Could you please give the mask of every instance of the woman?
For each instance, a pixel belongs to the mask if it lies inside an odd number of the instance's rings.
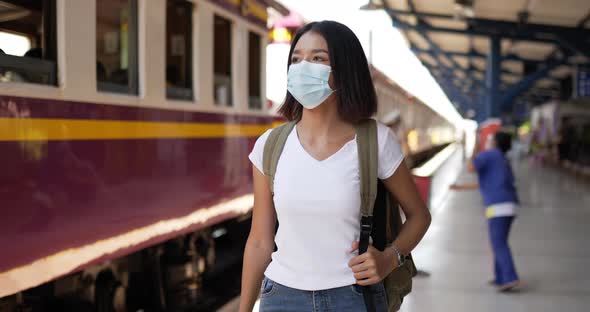
[[[508,242],[508,237],[512,223],[516,215],[516,210],[519,201],[514,182],[514,178],[510,163],[505,154],[511,149],[511,138],[509,134],[502,132],[496,132],[491,148],[475,156],[468,164],[468,171],[477,172],[479,184],[452,185],[452,189],[458,190],[479,188],[483,198],[485,208],[485,214],[488,220],[490,242],[493,250],[494,258],[494,273],[495,277],[490,283],[498,287],[499,291],[503,292],[512,290],[519,286],[520,282],[516,271]]]
[[[253,162],[254,204],[251,231],[245,248],[240,305],[240,311],[251,311],[260,293],[260,311],[363,311],[365,307],[362,293],[358,286],[374,285],[371,289],[376,295],[375,305],[382,311],[386,308],[384,289],[381,280],[397,266],[398,259],[395,248],[402,254],[409,254],[426,232],[430,222],[430,214],[419,196],[407,167],[403,164],[403,155],[392,133],[382,124],[378,124],[379,164],[379,177],[402,204],[407,220],[393,247],[381,252],[371,247],[368,252],[360,256],[353,253],[358,247],[358,235],[360,228],[360,198],[357,148],[355,138],[355,124],[372,116],[378,107],[366,57],[358,40],[349,28],[332,20],[311,23],[301,28],[294,38],[289,55],[288,92],[280,113],[288,119],[297,123],[287,140],[279,161],[274,182],[274,198],[270,193],[269,180],[262,172],[263,148],[270,129],[258,139],[249,158]],[[275,238],[276,221],[279,225]]]

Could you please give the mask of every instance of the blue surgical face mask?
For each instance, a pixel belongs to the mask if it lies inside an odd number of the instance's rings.
[[[328,82],[330,77],[331,67],[327,65],[307,62],[308,61],[302,61],[299,63],[290,65],[288,72],[288,83],[287,88],[290,94],[306,109],[312,109],[318,106],[322,103],[334,92],[330,87]]]

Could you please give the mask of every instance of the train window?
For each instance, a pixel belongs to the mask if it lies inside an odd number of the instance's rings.
[[[232,25],[230,21],[216,15],[214,18],[214,95],[216,104],[226,106],[232,106],[232,84],[231,80],[232,76],[231,56],[231,46],[232,38],[231,33],[232,29]]]
[[[261,73],[262,69],[261,64],[261,40],[260,36],[254,33],[250,32],[249,36],[249,96],[248,101],[250,109],[262,109],[261,86]]]
[[[167,98],[193,100],[192,83],[192,16],[193,6],[191,2],[184,0],[167,0],[167,7],[166,36],[166,74]]]
[[[31,0],[27,1],[13,0],[0,0],[0,82],[23,82],[53,85],[57,84],[56,48],[57,43],[56,28],[56,14],[55,1],[49,0]]]
[[[96,52],[97,58],[96,63],[97,89],[101,91],[132,94],[138,94],[138,56],[137,49],[138,45],[137,38],[138,33],[137,28],[137,0],[96,0],[96,7],[97,16],[96,25]]]

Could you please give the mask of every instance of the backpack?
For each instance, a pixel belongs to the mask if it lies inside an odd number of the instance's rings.
[[[361,206],[359,254],[366,252],[369,244],[369,237],[373,238],[373,246],[378,250],[382,251],[395,240],[401,229],[402,221],[398,202],[378,178],[378,156],[377,125],[375,120],[369,119],[358,124],[356,128],[359,163]],[[388,301],[388,312],[398,311],[405,296],[411,292],[413,278],[417,272],[411,256],[407,256],[404,265],[393,270],[383,281]],[[295,126],[295,122],[288,122],[272,130],[268,137],[264,147],[263,156],[263,173],[268,176],[272,195],[274,196],[274,177],[279,159],[284,147],[287,138]],[[368,287],[363,287],[363,293],[366,307],[368,312],[375,312],[374,300]]]

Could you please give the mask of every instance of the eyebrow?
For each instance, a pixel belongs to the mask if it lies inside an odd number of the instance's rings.
[[[329,54],[328,51],[327,51],[323,49],[314,49],[313,48],[312,53],[323,53],[321,52],[328,54]],[[298,49],[297,49],[293,51],[293,54],[300,53],[302,52]]]

